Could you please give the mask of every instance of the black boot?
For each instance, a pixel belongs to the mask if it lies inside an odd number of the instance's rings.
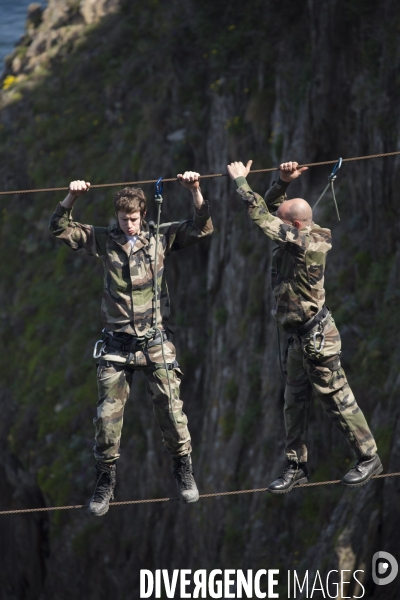
[[[181,500],[186,503],[191,503],[196,502],[199,498],[199,494],[193,475],[193,469],[190,455],[187,455],[179,457],[173,457],[174,466],[173,467],[173,474],[176,480],[179,493]]]
[[[288,463],[284,469],[282,475],[272,483],[269,485],[268,491],[272,493],[279,494],[290,492],[294,487],[308,482],[308,472],[306,463],[298,463],[294,461],[288,461]]]
[[[89,511],[93,516],[102,516],[109,510],[109,503],[114,497],[114,490],[116,483],[116,463],[110,464],[102,462],[96,462],[96,485],[93,496],[90,502]]]
[[[372,457],[368,457],[360,458],[356,463],[344,477],[342,481],[344,485],[351,487],[358,487],[366,484],[373,476],[381,473],[383,469],[379,456],[376,454]]]

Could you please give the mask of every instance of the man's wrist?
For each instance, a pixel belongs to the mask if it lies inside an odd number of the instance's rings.
[[[234,180],[237,187],[241,187],[243,185],[247,183],[246,177],[244,176],[239,176],[234,179]]]
[[[71,194],[73,193],[69,192],[65,199],[60,204],[66,208],[72,208],[76,201],[79,196],[80,195]]]
[[[207,200],[205,200],[202,196],[202,200],[201,204],[195,202],[193,206],[194,208],[195,215],[202,216],[208,213],[209,213],[209,204]]]
[[[191,190],[192,194],[193,201],[195,205],[196,206],[200,206],[203,202],[203,198],[202,193],[200,187]]]

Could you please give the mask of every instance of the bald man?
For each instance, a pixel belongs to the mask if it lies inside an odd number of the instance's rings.
[[[324,274],[327,254],[332,247],[330,230],[320,227],[313,222],[312,208],[302,198],[286,199],[286,191],[289,184],[300,176],[307,168],[299,168],[297,161],[280,164],[280,178],[265,195],[265,201],[251,189],[246,180],[252,161],[245,166],[240,161],[228,165],[229,174],[236,184],[251,220],[277,245],[273,252],[271,284],[275,298],[275,306],[272,312],[279,328],[288,335],[288,345],[286,366],[287,378],[285,393],[284,415],[286,434],[286,452],[287,464],[281,476],[269,486],[269,491],[278,494],[287,493],[295,487],[308,481],[306,441],[312,393],[316,393],[332,421],[345,436],[357,459],[356,463],[343,479],[345,486],[357,487],[366,484],[372,476],[380,473],[382,468],[374,438],[349,386],[345,373],[340,363],[341,345],[340,335],[330,312],[325,305]]]

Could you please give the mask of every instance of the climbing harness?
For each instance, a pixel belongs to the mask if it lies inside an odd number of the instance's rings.
[[[70,187],[55,187],[51,188],[46,188],[19,190],[12,190],[0,191],[0,195],[6,195],[63,191],[68,191]],[[145,180],[126,182],[119,182],[96,184],[91,185],[91,189],[100,188],[120,187],[134,185],[142,185],[155,183],[159,180],[151,179],[149,180]],[[396,156],[400,155],[400,151],[394,151],[396,152],[383,153],[371,155],[346,158],[341,161],[343,162],[352,162],[362,160]],[[302,164],[297,168],[319,166],[337,164],[337,160],[326,161]],[[250,171],[248,175],[271,172],[279,170],[279,167],[269,167],[271,168],[255,169]],[[216,173],[199,176],[202,179],[208,179],[222,177],[228,177],[228,173]],[[163,183],[170,182],[175,182],[179,181],[177,177],[163,179]]]
[[[177,423],[173,410],[172,399],[172,391],[169,372],[169,368],[166,361],[164,347],[164,333],[158,326],[158,282],[157,275],[158,271],[157,266],[159,238],[161,207],[163,200],[162,193],[163,189],[162,176],[156,181],[155,201],[158,207],[157,213],[156,238],[154,264],[154,292],[155,304],[153,329],[159,333],[161,340],[161,347],[164,367],[167,374],[169,393],[169,404],[171,416],[175,424]],[[160,292],[160,305],[161,303],[161,290]]]
[[[94,346],[93,358],[120,363],[127,365],[131,362],[136,349],[158,345],[160,340],[163,360],[163,365],[167,375],[169,394],[169,408],[171,417],[176,425],[177,423],[173,410],[172,399],[172,390],[169,371],[179,365],[176,360],[169,365],[166,361],[164,343],[168,338],[166,332],[157,326],[159,317],[158,306],[158,295],[159,295],[157,274],[158,272],[157,261],[158,257],[159,237],[161,207],[163,200],[162,193],[163,189],[162,176],[156,181],[155,201],[158,207],[155,240],[155,250],[153,274],[154,310],[153,311],[153,323],[151,328],[142,336],[130,336],[126,343],[118,339],[113,339],[113,332],[108,332],[103,328],[104,335],[102,339],[97,341]],[[124,353],[129,353],[126,358],[120,355],[107,353],[106,346]],[[101,344],[100,350],[98,350],[99,344]],[[160,292],[160,303],[161,301],[161,290]]]
[[[320,311],[300,327],[286,329],[286,333],[297,335],[300,339],[305,337],[309,333],[316,327],[318,326],[318,330],[315,331],[312,337],[315,352],[322,352],[325,345],[325,336],[323,332],[324,324],[326,320],[331,313],[328,307],[325,304]],[[285,372],[282,365],[280,342],[280,331],[277,324],[279,360],[281,375],[283,383],[285,383],[284,376]],[[317,348],[317,339],[319,339],[319,348]]]
[[[297,328],[287,328],[286,332],[291,334],[295,334],[302,338],[310,332],[318,325],[326,320],[330,314],[329,308],[325,304],[320,311],[305,323],[301,326]]]
[[[98,359],[107,360],[118,363],[122,363],[126,365],[130,363],[136,350],[143,350],[144,347],[149,348],[159,344],[160,336],[156,331],[153,326],[142,336],[134,336],[122,333],[117,339],[114,336],[114,332],[103,329],[104,337],[95,343],[93,354],[93,358]],[[122,353],[127,354],[126,358],[120,354],[114,354],[106,351],[106,347],[116,350]],[[167,340],[165,331],[162,339]],[[98,344],[102,344],[99,352],[98,348]]]
[[[330,186],[331,188],[332,194],[335,205],[336,210],[338,219],[340,222],[340,217],[334,189],[334,182],[336,179],[338,170],[340,169],[343,161],[340,157],[333,169],[331,173],[328,177],[328,183],[313,207],[313,211],[315,209],[327,191]]]

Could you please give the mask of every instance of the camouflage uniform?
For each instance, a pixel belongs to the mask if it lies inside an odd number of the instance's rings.
[[[97,373],[99,399],[97,407],[97,416],[94,420],[96,432],[94,452],[97,460],[112,463],[118,458],[125,403],[128,397],[133,374],[137,370],[142,371],[146,379],[147,390],[153,401],[153,408],[163,435],[164,444],[173,456],[183,456],[191,453],[191,442],[186,416],[182,410],[183,402],[179,399],[180,377],[181,372],[176,359],[175,347],[167,338],[170,302],[165,278],[164,259],[172,252],[190,246],[211,234],[213,229],[207,202],[200,209],[194,208],[194,219],[161,225],[157,261],[158,297],[158,323],[154,323],[155,313],[154,277],[155,259],[155,231],[144,222],[133,249],[118,224],[107,227],[96,227],[72,221],[71,210],[58,205],[51,219],[49,227],[52,233],[76,251],[83,249],[93,256],[100,257],[104,267],[104,289],[102,303],[102,320],[107,336],[103,354],[99,361]],[[160,337],[155,336],[154,327],[162,329],[165,341],[164,348],[172,395],[170,400],[169,385],[162,355]],[[126,345],[124,349],[116,350],[111,345],[115,340]],[[112,353],[116,360],[107,358]]]
[[[321,311],[325,302],[324,277],[326,255],[332,246],[330,230],[322,228],[313,223],[299,230],[278,218],[274,213],[286,198],[285,192],[288,185],[280,180],[265,194],[265,201],[252,191],[244,177],[240,177],[235,180],[250,217],[267,236],[278,244],[273,253],[271,283],[275,299],[275,306],[272,313],[280,329],[289,334],[286,361],[287,378],[284,411],[286,434],[286,455],[289,461],[307,462],[307,451],[306,442],[312,393],[314,391],[321,401],[330,418],[345,436],[357,458],[375,455],[377,448],[372,434],[351,390],[340,362],[341,340],[332,315],[328,312],[326,318],[305,335],[300,337],[296,331]],[[326,340],[322,348],[322,333]]]

